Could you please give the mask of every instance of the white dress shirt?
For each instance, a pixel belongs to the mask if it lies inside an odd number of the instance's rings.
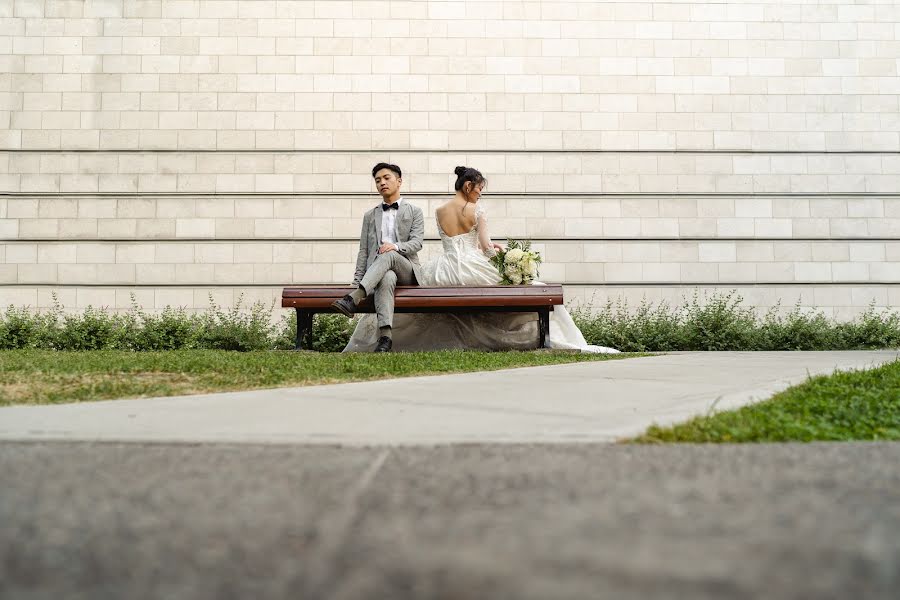
[[[382,214],[382,243],[390,243],[394,245],[395,249],[399,250],[398,244],[399,242],[396,227],[396,220],[400,205],[403,201],[403,197],[397,200],[398,209],[394,209],[384,210]]]

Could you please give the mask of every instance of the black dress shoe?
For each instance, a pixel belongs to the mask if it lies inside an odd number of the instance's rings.
[[[392,339],[386,336],[383,336],[379,338],[376,348],[375,347],[374,352],[390,352],[392,347]]]
[[[348,294],[342,298],[334,301],[331,305],[335,310],[348,317],[352,317],[355,313],[356,307],[352,299]]]

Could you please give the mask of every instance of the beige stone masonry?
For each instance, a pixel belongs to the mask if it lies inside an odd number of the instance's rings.
[[[567,299],[671,300],[684,293],[737,289],[755,307],[797,304],[847,318],[868,305],[896,306],[900,267],[900,8],[896,2],[740,1],[430,0],[395,2],[360,0],[8,0],[0,3],[0,302],[47,307],[54,291],[69,306],[129,307],[131,294],[152,310],[171,304],[202,310],[209,298],[230,306],[240,294],[269,302],[283,283],[343,282],[351,278],[361,216],[378,201],[369,171],[380,160],[402,165],[406,197],[426,211],[426,259],[438,250],[433,210],[452,193],[454,166],[475,165],[489,178],[484,201],[494,238],[530,238],[545,255],[542,277],[567,284]]]

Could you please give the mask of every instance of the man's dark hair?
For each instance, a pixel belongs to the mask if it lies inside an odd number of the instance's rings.
[[[374,178],[377,172],[383,169],[388,169],[392,171],[396,174],[398,178],[402,178],[402,173],[400,167],[396,165],[382,162],[377,164],[376,164],[372,171],[372,177]]]

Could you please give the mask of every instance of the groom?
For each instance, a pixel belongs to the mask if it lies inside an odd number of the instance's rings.
[[[389,352],[392,347],[392,326],[394,311],[394,292],[396,285],[418,285],[422,280],[417,253],[423,247],[424,229],[424,218],[421,209],[405,201],[400,194],[402,174],[399,166],[380,162],[371,170],[376,186],[384,201],[364,215],[361,232],[359,250],[353,283],[358,289],[331,304],[335,310],[349,317],[355,313],[358,306],[367,296],[373,295],[379,329],[379,338],[374,352]]]

